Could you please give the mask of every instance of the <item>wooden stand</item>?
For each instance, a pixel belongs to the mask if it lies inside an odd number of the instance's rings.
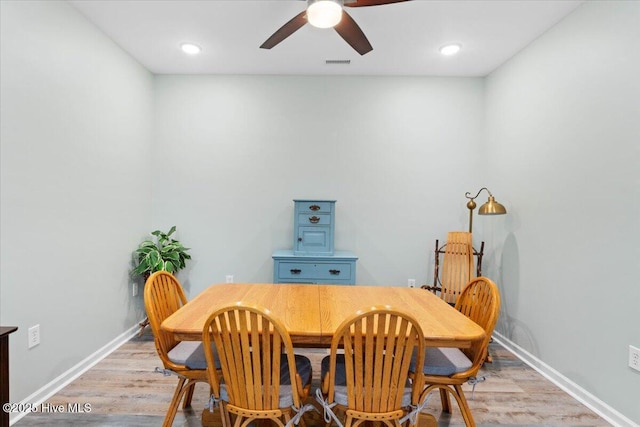
[[[208,408],[204,408],[202,415],[202,426],[207,427],[222,427],[222,422],[220,408],[216,407],[212,413]]]
[[[419,413],[418,418],[417,427],[437,427],[437,421],[433,415],[425,413]]]

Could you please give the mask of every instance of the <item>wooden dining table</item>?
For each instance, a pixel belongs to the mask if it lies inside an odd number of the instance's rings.
[[[295,347],[306,347],[321,348],[330,346],[333,334],[342,321],[355,312],[373,307],[388,307],[408,313],[415,317],[423,330],[427,346],[467,348],[475,341],[484,338],[485,332],[481,327],[432,293],[423,289],[381,286],[293,284],[218,284],[210,286],[161,323],[161,328],[173,333],[177,340],[201,341],[204,322],[217,309],[238,304],[259,306],[267,309],[285,325]],[[204,408],[202,418],[202,425],[216,427],[221,426],[218,412],[213,414]],[[434,427],[438,424],[432,414],[420,413],[418,427]]]
[[[343,320],[355,312],[375,306],[385,306],[411,314],[417,319],[423,331],[427,346],[466,348],[486,334],[482,328],[435,295],[423,289],[385,286],[290,284],[219,284],[210,286],[165,320],[160,327],[174,334],[176,339],[198,341],[202,339],[202,330],[206,320],[214,310],[240,303],[259,306],[267,309],[286,326],[295,347],[329,347],[334,332]]]

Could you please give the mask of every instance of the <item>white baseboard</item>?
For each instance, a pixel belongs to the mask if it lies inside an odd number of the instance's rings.
[[[640,427],[639,425],[590,393],[521,347],[511,341],[499,333],[494,331],[493,335],[493,339],[515,355],[525,363],[577,400],[599,415],[608,422],[617,427]]]
[[[26,407],[33,405],[39,405],[44,402],[67,385],[76,379],[136,335],[140,328],[139,323],[135,325],[77,364],[20,402]],[[10,427],[14,424],[30,412],[10,413]]]

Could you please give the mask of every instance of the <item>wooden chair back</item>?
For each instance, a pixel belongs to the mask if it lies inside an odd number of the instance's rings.
[[[206,350],[214,343],[217,350],[224,382],[228,396],[227,410],[237,416],[237,426],[241,419],[246,419],[245,423],[253,419],[271,419],[280,426],[283,412],[279,406],[282,388],[280,367],[282,358],[287,358],[291,383],[291,390],[294,407],[299,408],[301,391],[297,380],[295,358],[292,341],[283,323],[269,315],[267,310],[258,307],[238,305],[221,309],[212,313],[205,323],[203,331],[203,345]],[[220,388],[215,369],[208,369],[210,383],[215,391]],[[208,367],[212,366],[212,352],[205,351]]]
[[[470,281],[464,289],[456,301],[455,308],[463,314],[484,328],[486,334],[483,340],[476,342],[469,348],[462,350],[472,362],[473,364],[469,371],[454,375],[454,377],[475,376],[484,361],[486,357],[489,343],[499,315],[501,301],[498,287],[494,282],[485,277],[479,277]]]
[[[387,307],[372,307],[345,320],[334,334],[331,346],[329,372],[323,388],[327,389],[327,396],[329,403],[334,400],[336,373],[336,365],[338,350],[343,347],[348,401],[346,427],[352,424],[354,418],[358,420],[380,421],[388,425],[396,425],[403,414],[402,405],[403,396],[407,382],[412,357],[415,351],[420,364],[424,357],[424,335],[418,323],[412,316]],[[411,404],[417,404],[422,387],[419,377],[414,383],[411,394]]]
[[[173,334],[162,330],[160,326],[163,321],[185,304],[187,301],[185,294],[181,285],[175,276],[165,271],[159,271],[152,274],[145,283],[144,294],[145,307],[150,326],[153,332],[156,348],[159,356],[167,369],[184,369],[170,361],[167,354],[178,342],[174,338]]]
[[[439,277],[437,270],[435,280],[439,280],[440,288],[440,295],[442,299],[451,304],[455,303],[462,290],[472,277],[474,264],[474,251],[472,245],[472,234],[468,232],[456,231],[452,231],[447,234],[447,239],[440,268]],[[435,257],[439,256],[437,249]]]

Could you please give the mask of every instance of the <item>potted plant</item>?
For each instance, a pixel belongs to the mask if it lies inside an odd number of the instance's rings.
[[[166,271],[174,274],[185,267],[186,261],[192,257],[186,252],[190,249],[185,247],[178,241],[170,236],[177,230],[175,225],[166,233],[159,230],[152,231],[151,235],[155,236],[155,240],[146,240],[141,243],[136,250],[138,265],[133,271],[134,274],[139,275],[145,278],[157,271]]]

